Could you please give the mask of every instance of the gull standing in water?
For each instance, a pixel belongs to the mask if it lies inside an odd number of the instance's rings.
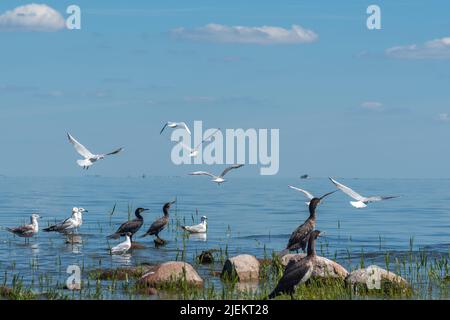
[[[177,200],[170,202],[166,203],[163,207],[163,211],[164,215],[160,218],[153,222],[148,231],[141,237],[145,237],[151,235],[155,235],[157,239],[154,241],[159,243],[157,244],[165,244],[163,243],[167,242],[159,237],[159,233],[165,228],[169,220],[169,208],[170,210],[172,203],[173,205],[176,201]]]
[[[117,239],[122,236],[124,236],[128,233],[131,233],[130,237],[130,241],[132,242],[132,238],[135,233],[141,228],[144,222],[144,220],[141,214],[142,213],[149,210],[150,209],[138,208],[135,211],[135,213],[136,219],[131,220],[124,223],[119,227],[115,233],[108,236],[107,238],[110,239]]]
[[[126,239],[125,241],[112,248],[111,249],[111,254],[125,254],[131,247],[131,238],[133,234],[131,232],[127,232],[125,235]]]
[[[13,228],[6,228],[6,230],[20,237],[27,238],[33,237],[33,236],[39,232],[38,219],[41,217],[37,214],[32,214],[30,218],[30,224],[28,224]]]
[[[302,189],[289,185],[288,187],[292,189],[302,193],[310,200],[312,200],[314,197],[314,195],[313,195],[309,192],[303,189]],[[308,201],[309,202],[305,202],[308,207],[310,203],[309,201]]]
[[[189,157],[196,157],[199,153],[198,148],[205,142],[210,141],[210,140],[216,133],[220,131],[220,128],[219,128],[212,134],[205,139],[203,140],[193,149],[188,146],[182,142],[180,142],[181,146],[186,150],[189,152]]]
[[[310,215],[306,221],[301,225],[292,233],[287,246],[285,250],[282,251],[280,255],[284,255],[287,252],[301,249],[305,251],[309,239],[310,233],[314,230],[316,223],[316,209],[318,204],[327,196],[332,194],[337,191],[333,191],[324,195],[320,198],[313,198],[309,205],[309,209]]]
[[[166,123],[162,129],[161,128],[160,134],[162,134],[166,127],[173,128],[171,129],[180,128],[185,129],[189,134],[190,136],[191,134],[191,132],[189,128],[185,122],[170,122],[170,121]]]
[[[350,188],[338,182],[330,177],[329,179],[330,179],[335,186],[349,196],[358,201],[350,201],[350,203],[353,207],[358,208],[364,208],[366,207],[368,203],[391,199],[396,198],[398,198],[398,196],[377,196],[365,197],[359,194]]]
[[[206,233],[207,231],[207,218],[206,216],[202,216],[201,219],[201,223],[193,226],[181,226],[182,229],[192,234],[193,233]]]
[[[188,175],[204,175],[209,176],[213,178],[214,179],[210,181],[217,183],[219,185],[227,180],[224,179],[224,176],[231,170],[240,168],[245,165],[242,164],[238,164],[240,165],[234,165],[227,168],[218,176],[212,174],[208,172],[202,171],[193,172]]]
[[[107,156],[116,154],[122,151],[123,149],[124,148],[120,148],[116,150],[106,154],[93,154],[84,146],[80,143],[72,136],[68,133],[68,138],[70,143],[72,143],[75,149],[80,155],[84,157],[84,159],[82,160],[77,160],[77,164],[87,170],[96,162],[103,159]]]
[[[82,212],[86,212],[88,211],[84,209],[83,208],[81,213],[80,209],[76,207],[75,206],[72,210],[72,216],[62,221],[61,222],[43,229],[43,231],[48,232],[56,232],[65,233],[72,230],[77,228],[82,224],[82,220],[81,216]]]
[[[316,230],[312,231],[308,241],[308,249],[307,256],[298,260],[291,260],[286,267],[282,277],[279,281],[276,287],[268,297],[270,299],[274,298],[281,293],[287,293],[291,295],[291,297],[294,292],[296,286],[304,283],[309,280],[313,272],[314,266],[314,258],[316,257],[315,242],[318,237],[322,235],[321,231]]]

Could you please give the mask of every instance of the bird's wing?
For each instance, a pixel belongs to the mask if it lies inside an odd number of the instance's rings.
[[[124,242],[125,243],[120,243],[120,244],[116,246],[111,249],[113,251],[124,251],[129,249],[129,247],[128,243]]]
[[[213,178],[217,178],[214,175],[208,172],[202,171],[198,171],[194,172],[188,174],[190,175],[204,175],[209,176]]]
[[[335,184],[337,188],[338,188],[345,193],[354,199],[360,201],[367,201],[367,198],[364,197],[359,194],[350,188],[338,182],[330,177],[329,179],[331,180],[333,184]]]
[[[143,222],[142,220],[136,219],[134,220],[128,221],[123,223],[117,230],[115,233],[118,234],[123,234],[127,232],[135,232],[138,230],[134,230],[137,228],[138,229],[142,226]]]
[[[310,232],[314,229],[314,227],[313,223],[309,220],[306,221],[306,222],[301,225],[292,233],[288,243],[287,248],[289,248],[295,245],[300,245],[301,247],[305,246],[306,242],[308,241]]]
[[[276,287],[273,291],[270,296],[274,297],[278,294],[283,292],[291,292],[294,290],[295,286],[302,282],[306,281],[305,276],[307,277],[310,276],[312,265],[305,263],[302,259],[294,264],[292,264],[290,269],[286,268],[282,277],[279,281]]]
[[[124,150],[122,149],[124,148],[120,148],[116,150],[106,154],[104,154],[104,156],[113,155],[118,153]]]
[[[181,122],[179,125],[185,129],[189,134],[190,136],[191,134],[191,132],[189,128],[185,122]]]
[[[161,231],[164,227],[166,223],[166,220],[163,218],[165,217],[162,217],[153,222],[149,229],[148,228],[147,234],[152,235],[157,232]]]
[[[371,196],[373,197],[368,197],[367,200],[369,202],[373,202],[385,200],[396,198],[398,198],[398,196]]]
[[[210,141],[210,140],[216,133],[220,131],[220,128],[219,128],[206,138],[199,143],[195,148],[194,150],[198,149],[204,142]]]
[[[32,232],[34,229],[32,225],[25,225],[14,228],[11,228],[10,231],[14,233],[18,233],[22,234],[30,232]]]
[[[194,232],[198,232],[202,230],[202,225],[200,224],[192,226],[185,226],[185,228],[187,231]]]
[[[185,144],[181,142],[180,141],[180,145],[186,150],[191,153],[192,151],[193,153],[194,149],[192,149],[188,146]]]
[[[238,164],[240,165],[234,165],[227,168],[223,171],[219,177],[223,177],[222,178],[230,171],[234,169],[237,169],[243,167],[241,166],[245,166],[242,164]]]
[[[166,123],[163,127],[160,132],[161,135],[162,133],[168,125],[168,123]]]
[[[289,185],[288,187],[294,190],[304,193],[309,200],[310,198],[310,200],[314,198],[314,196],[310,193],[307,191],[303,189],[302,189]]]
[[[88,159],[94,157],[94,155],[84,146],[80,143],[73,137],[68,133],[67,135],[68,135],[69,142],[72,143],[77,152],[86,159]]]

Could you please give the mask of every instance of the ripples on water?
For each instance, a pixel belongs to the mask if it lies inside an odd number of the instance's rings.
[[[52,275],[63,282],[66,277],[65,268],[71,264],[109,268],[175,260],[183,248],[182,231],[175,228],[176,220],[183,224],[197,224],[202,215],[207,215],[209,224],[207,237],[191,236],[185,241],[186,259],[191,262],[197,254],[206,249],[227,248],[230,255],[238,253],[249,253],[261,258],[284,248],[292,231],[307,218],[308,212],[304,197],[286,186],[292,184],[304,188],[318,195],[331,191],[335,187],[326,179],[311,179],[305,180],[267,177],[247,178],[232,177],[225,184],[218,186],[205,179],[194,177],[105,178],[88,176],[80,178],[0,178],[0,224],[3,228],[28,222],[30,214],[34,211],[41,213],[40,227],[68,217],[73,206],[80,206],[90,210],[84,216],[84,223],[79,232],[79,239],[73,243],[66,243],[66,236],[54,233],[40,233],[28,243],[2,230],[0,234],[0,271],[13,269],[24,277],[25,282],[30,282],[33,264],[37,265],[40,272]],[[327,198],[318,209],[317,228],[328,234],[319,243],[320,254],[333,258],[348,268],[358,266],[361,251],[369,261],[383,266],[385,251],[392,251],[393,255],[401,255],[410,250],[410,240],[413,236],[414,250],[423,249],[433,255],[448,254],[450,241],[450,180],[340,179],[346,184],[365,195],[400,195],[400,198],[372,204],[360,211],[351,207],[347,196],[339,192]],[[151,238],[135,239],[145,245],[146,249],[134,250],[131,255],[119,256],[109,256],[108,248],[119,242],[114,240],[108,243],[105,236],[116,230],[119,224],[128,219],[128,207],[145,207],[151,210],[144,215],[145,223],[138,236],[146,230],[152,221],[161,216],[163,204],[175,198],[178,202],[171,210],[172,226],[159,235],[169,241],[167,246],[156,249]],[[111,216],[110,212],[116,203],[115,213]]]

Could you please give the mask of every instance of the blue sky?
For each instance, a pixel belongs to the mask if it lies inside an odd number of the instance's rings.
[[[59,28],[50,32],[32,29],[45,22],[36,22],[25,30],[4,18],[8,10],[31,3],[24,1],[0,1],[0,142],[3,146],[0,161],[0,174],[15,176],[75,176],[84,174],[75,163],[78,156],[65,138],[67,130],[94,151],[103,152],[121,146],[126,148],[124,153],[94,166],[88,173],[107,176],[164,175],[183,175],[193,170],[203,169],[218,170],[200,166],[174,166],[169,159],[172,145],[167,136],[160,136],[159,131],[165,121],[186,121],[203,120],[205,127],[236,128],[280,128],[280,176],[297,176],[306,172],[314,176],[359,177],[450,178],[450,115],[450,20],[448,16],[450,4],[443,1],[129,1],[58,1],[42,2],[65,18],[67,5],[78,4],[82,11],[82,29],[72,31]],[[244,26],[249,32],[263,26],[283,28],[289,33],[294,24],[314,34],[285,43],[249,43],[249,38],[209,30],[208,23],[228,28]],[[370,3],[381,6],[382,30],[366,29],[366,8]],[[259,168],[248,166],[239,175],[252,176],[259,174]]]

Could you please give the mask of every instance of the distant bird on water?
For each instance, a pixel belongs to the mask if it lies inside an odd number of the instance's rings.
[[[149,210],[150,209],[138,208],[135,211],[135,213],[136,219],[131,220],[124,223],[118,228],[116,232],[112,234],[107,237],[109,239],[117,239],[122,236],[124,236],[128,233],[130,233],[130,240],[132,243],[132,238],[135,233],[141,228],[144,222],[144,220],[141,214],[142,213]]]
[[[126,240],[123,242],[112,248],[111,249],[111,254],[123,254],[127,252],[131,247],[131,238],[133,234],[131,232],[127,232],[125,235]]]
[[[33,237],[33,236],[39,232],[38,219],[41,217],[37,214],[32,214],[30,218],[30,224],[28,224],[13,228],[6,228],[6,230],[20,237],[28,238]]]
[[[307,246],[310,234],[314,230],[316,223],[316,209],[318,204],[326,197],[336,192],[337,191],[335,191],[328,193],[319,198],[313,198],[309,205],[309,209],[310,215],[306,221],[301,225],[292,233],[287,246],[286,249],[281,252],[280,255],[296,250],[297,251],[302,249],[304,252]]]
[[[210,140],[216,133],[220,131],[220,129],[217,129],[215,132],[203,140],[193,149],[188,146],[182,142],[180,142],[181,146],[186,150],[189,152],[189,157],[196,157],[199,153],[199,149],[202,144]]]
[[[169,210],[171,207],[176,201],[172,201],[172,202],[165,203],[163,207],[163,211],[164,215],[160,218],[153,222],[149,229],[147,231],[142,237],[145,237],[151,235],[155,235],[159,243],[165,243],[165,240],[164,240],[159,237],[159,233],[165,228],[169,220]]]
[[[191,132],[189,128],[185,122],[172,122],[168,121],[163,127],[160,132],[160,134],[162,134],[166,127],[173,128],[171,129],[180,128],[185,129],[189,134],[190,136],[191,134]]]
[[[218,176],[212,174],[208,172],[202,171],[193,172],[188,175],[204,175],[209,176],[214,179],[211,180],[211,181],[216,183],[219,185],[227,180],[224,179],[224,176],[231,170],[240,168],[245,165],[241,164],[238,164],[240,165],[234,165],[227,168]]]
[[[350,201],[350,203],[353,207],[358,208],[364,208],[366,207],[368,203],[391,199],[396,198],[398,198],[398,196],[377,196],[365,197],[359,194],[350,188],[338,182],[330,177],[331,178],[329,178],[336,187],[357,201]]]
[[[103,159],[107,156],[116,154],[122,151],[123,149],[124,148],[120,148],[116,150],[106,154],[93,154],[84,146],[80,143],[72,136],[68,133],[67,135],[70,143],[72,143],[75,149],[80,155],[84,157],[84,159],[82,160],[77,160],[77,164],[87,170],[96,162]]]
[[[294,292],[296,286],[304,283],[309,280],[313,272],[314,266],[314,258],[316,257],[315,242],[318,237],[322,234],[320,230],[315,230],[311,232],[308,242],[308,249],[307,256],[299,260],[291,260],[288,264],[285,269],[282,277],[279,281],[276,287],[268,297],[270,299],[274,299],[278,294],[284,293],[292,295]]]
[[[74,207],[72,210],[72,216],[56,224],[49,227],[43,229],[43,231],[48,232],[56,232],[65,233],[81,226],[82,224],[82,214],[83,212],[87,212],[87,210],[80,208]]]
[[[193,226],[181,226],[182,229],[185,230],[190,233],[206,233],[207,231],[207,218],[206,216],[202,216],[201,219],[201,223]]]
[[[292,189],[302,193],[310,200],[312,200],[314,197],[314,195],[307,191],[303,189],[302,189],[289,185],[288,187]],[[308,201],[309,202],[305,202],[308,207],[310,203],[309,201]]]

